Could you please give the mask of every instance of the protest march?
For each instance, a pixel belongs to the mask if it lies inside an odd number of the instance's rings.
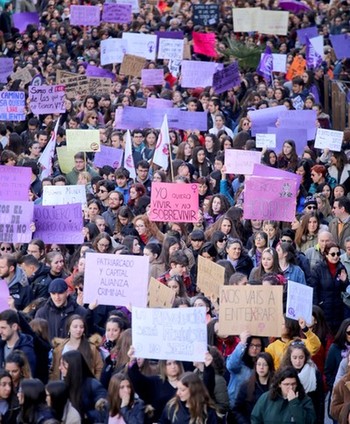
[[[263,0],[0,0],[0,422],[7,424],[284,424],[349,424],[350,420],[350,0],[279,0],[274,2]]]

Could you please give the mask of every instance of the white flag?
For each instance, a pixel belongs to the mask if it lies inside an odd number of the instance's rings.
[[[136,174],[133,156],[132,155],[132,148],[131,135],[129,130],[128,129],[125,135],[125,145],[124,162],[124,166],[130,173],[130,177],[134,179],[136,178]]]
[[[169,149],[170,143],[168,126],[167,115],[165,115],[163,121],[155,150],[153,159],[153,163],[154,163],[160,166],[165,170],[167,170],[168,166]]]
[[[42,153],[38,162],[39,162],[42,168],[41,174],[40,176],[41,180],[47,177],[52,174],[52,160],[54,156],[55,151],[57,134],[60,118],[58,118],[50,139],[43,152]]]

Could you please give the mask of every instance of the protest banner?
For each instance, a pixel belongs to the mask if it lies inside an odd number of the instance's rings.
[[[121,4],[105,3],[103,7],[102,22],[113,23],[128,23],[132,21],[132,4]]]
[[[276,135],[274,134],[256,134],[256,147],[259,148],[269,148],[273,149],[276,148]]]
[[[78,130],[66,129],[66,136],[67,146],[68,150],[72,150],[75,152],[79,151],[82,152],[96,152],[100,151],[100,135],[98,129],[76,129]]]
[[[102,95],[110,94],[112,86],[112,82],[110,78],[96,77],[87,77],[88,81],[89,93],[96,96],[104,96]]]
[[[127,53],[133,55],[145,58],[145,59],[154,61],[156,58],[156,47],[157,39],[156,35],[146,34],[131,33],[123,32],[122,39],[127,40]]]
[[[286,128],[303,129],[307,130],[307,140],[312,140],[315,138],[316,130],[317,114],[315,110],[286,110],[278,114],[278,120],[280,128]]]
[[[277,106],[272,108],[268,108],[251,111],[248,112],[248,116],[251,122],[251,128],[252,136],[254,136],[258,133],[268,133],[268,127],[275,127],[278,121],[278,118],[281,112],[287,111],[287,108],[283,105]]]
[[[94,161],[94,165],[101,168],[106,165],[108,165],[116,169],[120,167],[122,162],[123,156],[124,153],[122,149],[119,149],[112,147],[101,145],[100,147],[100,151],[95,154]]]
[[[142,84],[145,86],[163,85],[164,81],[164,73],[163,69],[142,69],[141,74]]]
[[[75,165],[74,155],[78,152],[78,150],[75,152],[67,149],[67,146],[62,146],[56,148],[59,166],[62,173],[66,174],[70,172],[71,172]]]
[[[107,70],[103,68],[89,64],[86,68],[86,76],[89,77],[94,77],[109,78],[113,81],[115,81],[116,77],[114,73]]]
[[[254,176],[273,177],[275,177],[287,179],[293,179],[296,181],[297,185],[297,189],[298,189],[300,184],[301,184],[302,177],[300,175],[290,172],[281,170],[277,168],[273,168],[265,165],[259,164],[254,164],[253,173]]]
[[[87,204],[85,185],[71,185],[67,186],[43,186],[42,206],[57,205],[64,205],[78,203],[84,206]]]
[[[197,184],[158,183],[153,182],[151,190],[151,206],[149,215],[150,221],[179,222],[198,222],[198,211],[199,205],[198,188]]]
[[[193,50],[195,53],[204,55],[210,57],[214,57],[215,59],[218,55],[217,52],[215,48],[216,44],[216,38],[214,33],[206,33],[192,32],[193,42]]]
[[[118,63],[122,63],[127,47],[127,42],[122,39],[111,38],[107,38],[109,39],[101,40],[101,65],[103,66],[109,64]]]
[[[253,172],[253,168],[255,163],[261,163],[261,153],[262,152],[231,149],[225,149],[225,158],[226,174],[238,174],[251,175]]]
[[[245,180],[244,203],[244,218],[247,219],[273,220],[285,222],[292,222],[295,218],[297,183],[296,179],[288,179],[273,177],[254,176],[247,176]]]
[[[318,128],[316,134],[315,144],[315,148],[323,149],[327,149],[338,152],[341,151],[342,143],[344,136],[343,131],[339,131],[320,128]]]
[[[33,25],[37,27],[38,29],[40,21],[39,18],[39,14],[36,12],[20,12],[18,13],[14,13],[12,16],[13,23],[13,27],[18,29],[20,33],[22,33],[26,31],[28,25]]]
[[[148,288],[148,300],[147,307],[152,308],[172,308],[173,303],[175,298],[175,292],[164,284],[152,277],[151,277]]]
[[[214,26],[218,24],[219,20],[219,5],[213,4],[192,4],[193,11],[193,15],[192,17],[194,25],[207,26]]]
[[[182,83],[182,87],[189,88],[194,88],[212,86],[213,82],[213,76],[216,71],[223,69],[223,64],[219,64],[214,62],[207,62],[201,61],[201,62],[189,60],[184,60],[181,67]]]
[[[0,91],[0,121],[23,121],[26,119],[25,110],[25,93],[18,91]]]
[[[100,23],[100,6],[82,5],[70,5],[70,25],[93,26],[98,26]]]
[[[245,331],[249,331],[250,334],[264,337],[275,336],[280,337],[283,317],[283,301],[282,303],[283,286],[241,285],[243,286],[225,286],[221,288],[220,295],[219,322],[219,334],[234,335],[238,335]]]
[[[30,71],[27,67],[23,68],[20,68],[18,69],[10,75],[10,77],[12,81],[19,80],[25,85],[31,82],[33,78],[33,76]]]
[[[318,30],[316,26],[312,27],[309,27],[297,30],[297,37],[301,45],[305,45],[306,43],[306,39],[309,38],[317,37],[318,35]]]
[[[132,310],[133,315],[132,324],[132,340],[136,357],[159,359],[160,360],[198,361],[203,362],[207,348],[207,328],[205,318],[205,308],[175,308],[171,309],[151,308],[136,308]]]
[[[32,238],[31,225],[33,221],[33,217],[34,203],[27,201],[17,201],[11,200],[8,201],[2,200],[0,207],[0,242],[15,243],[28,243]]]
[[[44,243],[69,244],[80,244],[84,242],[83,229],[83,220],[81,204],[80,203],[72,204],[47,206],[35,205],[34,208],[34,217],[35,231],[32,238],[40,239],[44,241]]]
[[[330,35],[329,35],[336,57],[339,60],[345,59],[350,57],[350,39],[349,34],[344,33],[346,34]]]
[[[182,39],[166,38],[162,37],[158,37],[158,51],[157,55],[158,59],[181,60],[183,59],[184,51],[184,40]]]
[[[171,100],[161,99],[163,98],[148,97],[147,100],[147,109],[156,109],[171,108],[173,107],[173,103]]]
[[[213,87],[216,94],[220,94],[227,90],[240,85],[241,80],[238,63],[239,62],[235,61],[227,67],[214,73],[213,76]]]
[[[58,84],[63,84],[65,87],[65,94],[68,99],[75,98],[79,96],[83,97],[89,95],[89,84],[88,79],[86,75],[82,75],[74,74],[63,71],[57,70],[56,75],[56,79]]]
[[[262,34],[287,35],[289,12],[287,11],[276,11],[262,10],[259,8],[234,8],[232,12],[233,14],[233,20],[234,32],[252,32],[256,31]]]
[[[286,317],[296,320],[303,318],[309,326],[312,324],[313,293],[313,288],[290,280],[288,280],[287,289]]]
[[[8,301],[10,294],[9,295],[9,290],[7,282],[4,280],[0,280],[0,313],[7,309],[9,309]]]
[[[28,201],[28,193],[31,182],[31,169],[27,167],[10,166],[0,165],[0,199],[3,200],[24,201]]]
[[[64,99],[65,93],[65,89],[64,85],[51,85],[34,86],[29,86],[29,91],[30,107],[32,112],[37,115],[42,114],[59,113],[63,113],[66,111]]]
[[[91,253],[87,253],[86,258],[84,288],[84,303],[89,303],[97,301],[99,305],[125,306],[134,309],[135,306],[146,307],[147,302],[149,264],[148,258],[144,256],[120,255]]]
[[[206,296],[215,301],[219,298],[220,294],[220,288],[224,285],[225,275],[225,268],[215,263],[210,260],[203,257],[199,254],[198,259],[197,286]]]
[[[0,57],[0,83],[7,83],[7,79],[9,75],[13,72],[13,58],[4,57]]]
[[[308,135],[308,130],[305,128],[281,127],[268,127],[266,131],[270,134],[274,134],[276,138],[276,152],[281,152],[283,149],[283,145],[286,140],[292,140],[295,142],[296,150],[297,154],[301,156],[304,150],[307,145]]]
[[[143,68],[144,68],[146,63],[146,59],[142,57],[137,56],[128,54],[125,54],[123,58],[120,70],[120,74],[128,76],[141,77],[141,72]]]

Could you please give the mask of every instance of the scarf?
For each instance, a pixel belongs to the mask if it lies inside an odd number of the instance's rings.
[[[317,383],[316,382],[316,370],[315,366],[311,363],[306,363],[298,375],[301,383],[303,386],[306,393],[312,392],[316,390]]]

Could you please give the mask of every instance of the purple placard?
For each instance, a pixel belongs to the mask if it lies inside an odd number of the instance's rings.
[[[338,35],[330,35],[330,39],[337,59],[339,60],[343,59],[350,58],[350,38],[349,34],[340,34]]]
[[[34,203],[27,201],[6,201],[2,200],[1,203],[0,226],[0,242],[17,243],[28,243],[32,238],[31,225],[33,221],[33,217]],[[28,198],[28,191],[27,196]]]
[[[305,146],[307,148],[307,142],[308,138],[307,134],[308,132],[306,128],[278,127],[268,127],[267,133],[272,134],[276,134],[276,148],[274,149],[277,153],[281,152],[283,147],[283,143],[287,140],[292,140],[295,142],[297,154],[300,156],[303,154]]]
[[[31,183],[31,169],[28,167],[22,167],[8,166],[0,165],[0,199],[3,200],[26,201],[28,200],[29,187]]]
[[[310,40],[310,38],[316,37],[319,35],[318,32],[317,27],[310,27],[306,28],[297,30],[297,37],[301,45],[307,44],[306,43],[307,36]]]
[[[86,69],[86,76],[94,77],[98,77],[109,78],[113,80],[113,82],[116,78],[116,75],[113,73],[105,69],[92,65],[88,65]]]
[[[96,167],[100,167],[100,168],[106,165],[108,165],[116,169],[120,167],[122,161],[123,155],[123,150],[112,147],[101,145],[100,147],[100,151],[95,153],[94,164]]]
[[[248,115],[252,123],[251,130],[253,137],[258,133],[267,133],[267,129],[270,125],[270,127],[275,126],[278,120],[280,114],[288,109],[284,105],[273,107],[251,111],[248,112]]]
[[[143,69],[141,72],[142,85],[146,86],[163,85],[164,81],[164,73],[163,69]]]
[[[161,99],[163,98],[148,97],[147,100],[147,109],[154,109],[171,108],[173,107],[173,103],[171,100]]]
[[[236,86],[240,85],[241,81],[240,73],[239,71],[238,62],[234,61],[234,62],[224,69],[218,71],[214,73],[213,78],[213,87],[216,93],[216,94],[220,94],[229,89]]]
[[[25,107],[25,93],[20,91],[0,91],[0,121],[22,121],[26,120]]]
[[[7,83],[7,78],[13,71],[13,58],[1,57],[0,60],[0,83]]]
[[[2,312],[7,309],[9,309],[8,301],[10,294],[9,295],[9,290],[7,282],[4,280],[0,280],[0,312]]]
[[[257,151],[247,150],[225,149],[225,158],[226,174],[238,174],[249,175],[253,174],[254,164],[261,162],[261,152]]]
[[[34,221],[36,229],[33,238],[41,239],[46,243],[69,244],[80,244],[84,242],[83,229],[83,217],[80,203],[74,204],[47,206],[35,205],[34,210]]]
[[[13,14],[12,19],[13,17],[13,26],[18,29],[21,33],[25,32],[27,27],[29,24],[39,26],[39,14],[36,12],[20,12],[22,13],[17,13]]]
[[[29,93],[30,105],[31,111],[35,114],[63,113],[66,111],[64,99],[65,95],[65,85],[51,85],[33,86],[32,84],[29,88]]]
[[[316,133],[316,125],[317,115],[316,111],[312,110],[287,110],[287,111],[280,113],[278,119],[280,128],[290,128],[307,129],[307,140],[314,140]]]
[[[93,26],[98,26],[100,23],[100,6],[72,5],[70,8],[70,25]]]
[[[302,178],[300,175],[296,174],[286,171],[260,164],[254,164],[253,173],[254,176],[275,177],[287,179],[295,179],[297,182],[297,186],[298,188],[301,183]]]
[[[189,88],[194,88],[212,86],[213,80],[213,76],[215,72],[224,68],[223,64],[212,62],[199,61],[183,60],[181,68],[182,81],[181,83],[182,87]]]
[[[103,9],[102,22],[115,23],[128,23],[132,21],[132,4],[121,4],[105,3]]]
[[[311,10],[309,6],[300,2],[301,1],[295,0],[280,0],[279,3],[279,7],[284,10],[287,10],[294,13],[297,13],[301,11],[307,11]]]

